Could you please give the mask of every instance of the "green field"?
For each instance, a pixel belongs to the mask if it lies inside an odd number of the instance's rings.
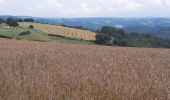
[[[48,34],[43,32],[39,30],[26,28],[20,27],[16,27],[18,28],[4,29],[0,29],[0,38],[7,38],[11,39],[24,40],[36,41],[47,42],[56,42],[61,43],[76,44],[94,44],[93,42],[82,40],[75,40],[60,36],[54,35],[48,35]],[[27,32],[25,31],[30,31],[30,34],[20,35],[22,32]]]

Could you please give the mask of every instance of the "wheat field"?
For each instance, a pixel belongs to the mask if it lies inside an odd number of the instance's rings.
[[[71,28],[59,26],[46,24],[32,23],[26,22],[22,22],[18,24],[20,24],[20,26],[28,28],[30,26],[28,25],[33,25],[35,29],[39,30],[48,34],[57,35],[64,36],[70,38],[76,39],[89,40],[95,40],[95,37],[96,33],[84,30]]]
[[[170,49],[160,49],[138,48],[115,47],[101,46],[79,45],[48,43],[34,42],[11,40],[0,39],[0,100],[170,100]]]

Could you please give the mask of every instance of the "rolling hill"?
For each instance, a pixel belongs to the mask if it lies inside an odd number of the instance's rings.
[[[9,16],[0,16],[0,18],[1,18],[5,19],[9,17],[16,18],[32,18],[37,22],[43,23],[47,23],[52,24],[59,25],[63,24],[69,26],[80,26],[86,29],[93,30],[99,29],[104,26],[119,26],[123,27],[126,32],[135,32],[143,34],[143,33],[147,33],[159,36],[165,38],[170,38],[170,18],[43,18],[39,17],[23,16],[11,16],[7,15]]]
[[[92,41],[96,39],[95,38],[96,33],[89,31],[77,29],[65,27],[53,25],[46,24],[32,23],[24,22],[19,23],[20,25],[20,27],[28,28],[30,26],[28,25],[33,25],[35,29],[43,32],[48,34],[49,35],[54,35],[63,36],[69,38],[83,40],[88,40]]]
[[[143,34],[143,33],[147,33],[155,35],[166,38],[170,38],[170,18],[55,18],[51,19],[47,18],[35,18],[35,20],[44,23],[56,24],[58,25],[62,24],[70,26],[81,26],[85,28],[90,30],[94,30],[99,29],[104,26],[115,26],[115,27],[119,26],[123,27],[126,32],[135,32]]]

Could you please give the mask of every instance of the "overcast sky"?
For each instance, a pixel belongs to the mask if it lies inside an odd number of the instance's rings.
[[[41,17],[170,17],[170,0],[0,0],[0,15],[25,15]]]

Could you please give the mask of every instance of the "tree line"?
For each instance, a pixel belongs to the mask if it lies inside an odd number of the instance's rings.
[[[96,35],[96,41],[94,41],[98,44],[114,46],[125,46],[130,47],[128,46],[133,47],[150,47],[163,48],[161,47],[166,48],[170,48],[170,41],[169,39],[165,39],[154,35],[148,34],[131,33],[127,33],[121,28],[117,28],[109,26],[105,26],[100,29],[101,30],[95,31],[99,34]]]
[[[15,27],[19,26],[18,22],[34,22],[34,19],[32,18],[27,18],[23,19],[19,18],[20,19],[14,18],[10,18],[4,19],[0,18],[0,24],[5,23],[9,25],[11,27]]]
[[[61,26],[71,28],[80,29],[84,30],[88,30],[89,29],[82,27],[84,26],[74,26],[66,25],[62,23],[62,24],[59,25]]]

